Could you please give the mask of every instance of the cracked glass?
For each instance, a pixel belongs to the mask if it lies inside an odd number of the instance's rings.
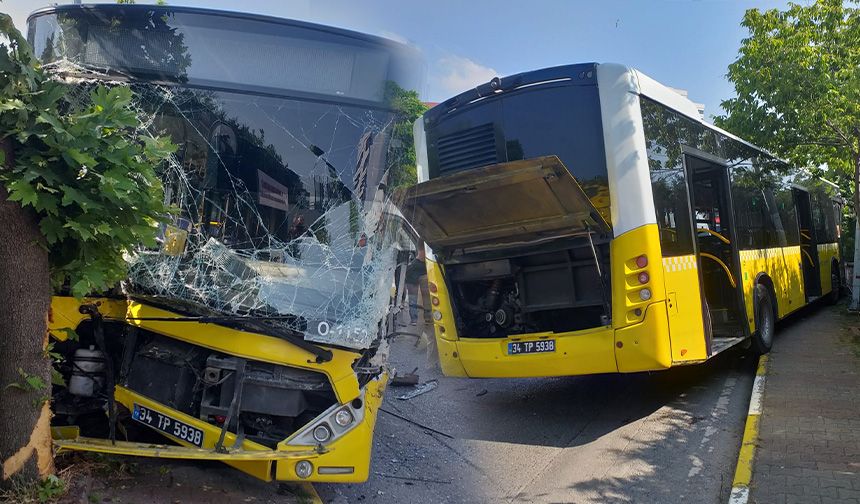
[[[37,54],[58,77],[75,83],[80,100],[94,81],[134,87],[142,126],[154,135],[168,135],[179,148],[162,169],[165,199],[174,212],[159,233],[160,248],[128,252],[129,277],[124,285],[127,294],[192,315],[224,318],[231,322],[261,324],[317,342],[357,349],[369,348],[381,339],[397,292],[395,271],[414,247],[414,236],[393,203],[392,170],[400,169],[402,143],[391,138],[400,117],[390,98],[414,86],[411,49],[381,39],[284,20],[189,9],[142,6],[70,6],[37,13],[30,20],[30,41]]]

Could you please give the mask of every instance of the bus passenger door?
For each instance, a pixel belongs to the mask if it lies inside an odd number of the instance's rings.
[[[813,227],[813,221],[810,195],[807,191],[794,187],[793,191],[797,212],[798,224],[800,232],[801,256],[804,285],[804,292],[807,303],[821,296],[822,291],[821,278],[819,272],[819,261],[816,238]]]
[[[730,200],[728,171],[725,165],[701,157],[685,154],[684,161],[689,180],[691,209],[696,239],[696,251],[699,269],[706,336],[709,336],[709,352],[711,356],[745,336],[746,313],[742,299],[742,280],[739,274],[739,259]]]

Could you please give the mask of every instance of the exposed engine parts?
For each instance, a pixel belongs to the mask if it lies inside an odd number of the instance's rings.
[[[557,332],[570,331],[608,324],[609,311],[606,302],[607,294],[602,291],[608,280],[601,282],[595,257],[608,257],[608,246],[598,245],[593,253],[589,242],[578,246],[556,251],[523,253],[506,258],[457,264],[448,266],[448,280],[459,311],[457,315],[458,328],[462,336],[471,338],[494,337],[550,331]]]
[[[80,341],[59,342],[54,349],[65,358],[57,368],[69,386],[54,388],[53,404],[58,419],[65,424],[79,425],[85,435],[103,435],[111,429],[105,413],[109,411],[107,369],[119,369],[116,384],[164,405],[235,433],[242,439],[248,439],[272,448],[338,402],[327,376],[317,372],[243,359],[219,353],[194,345],[118,323],[105,323],[101,329],[105,334],[105,352],[93,344],[99,322],[84,322],[77,330]],[[125,435],[137,426],[129,424],[116,431]],[[120,425],[131,413],[120,411],[117,417]]]
[[[68,391],[73,395],[81,397],[94,397],[97,393],[101,392],[105,384],[105,377],[106,357],[102,351],[95,349],[95,345],[90,345],[89,348],[80,348],[74,352],[72,362],[73,369],[68,385]]]

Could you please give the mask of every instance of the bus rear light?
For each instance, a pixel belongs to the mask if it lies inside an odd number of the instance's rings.
[[[642,301],[647,301],[651,299],[652,295],[650,289],[646,288],[639,290],[639,296]]]
[[[433,319],[436,321],[441,321],[442,319],[442,314],[441,312],[437,310],[433,310],[432,315]]]
[[[649,282],[650,278],[649,274],[646,272],[640,272],[638,276],[638,280],[640,284],[645,284]]]
[[[439,306],[440,302],[439,298],[435,297],[436,296],[431,296],[431,302],[433,306]]]
[[[646,255],[639,255],[635,260],[635,262],[638,268],[643,268],[647,266],[648,264],[648,259]]]
[[[428,288],[429,292],[435,294],[438,292],[438,288],[436,284],[433,282],[428,282]]]

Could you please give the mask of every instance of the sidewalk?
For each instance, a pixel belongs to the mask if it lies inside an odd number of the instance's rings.
[[[817,307],[807,310],[795,319],[778,327],[775,343],[771,353],[764,395],[758,446],[755,457],[749,502],[761,504],[803,503],[808,504],[845,503],[860,504],[860,315],[846,313],[844,303],[834,307]]]

